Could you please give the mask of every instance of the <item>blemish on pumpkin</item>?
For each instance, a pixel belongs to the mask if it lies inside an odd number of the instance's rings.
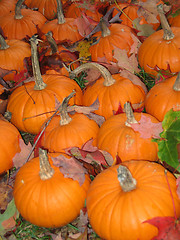
[[[126,135],[126,149],[129,150],[134,142],[134,138],[133,140],[130,135]]]
[[[22,178],[21,183],[24,184],[24,180]]]

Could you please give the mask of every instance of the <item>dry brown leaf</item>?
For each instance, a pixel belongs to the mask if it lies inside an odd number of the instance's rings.
[[[133,25],[136,30],[138,30],[137,35],[138,36],[148,37],[149,36],[155,32],[155,30],[154,30],[152,25],[148,24],[140,24],[140,18],[137,18],[133,20]]]

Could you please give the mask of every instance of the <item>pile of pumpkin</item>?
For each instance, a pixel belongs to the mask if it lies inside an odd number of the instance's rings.
[[[4,115],[10,121],[0,120],[1,145],[0,158],[0,175],[4,173],[13,167],[13,156],[20,151],[19,140],[21,136],[20,131],[35,135],[43,132],[39,156],[30,160],[21,167],[17,173],[14,188],[14,199],[18,210],[25,219],[36,225],[46,227],[62,227],[77,218],[86,201],[88,216],[91,225],[94,230],[102,239],[113,240],[145,240],[149,240],[158,234],[158,229],[145,221],[154,217],[169,216],[174,216],[174,207],[178,218],[180,214],[180,201],[176,192],[176,179],[174,175],[158,163],[158,148],[156,142],[152,142],[152,138],[143,138],[139,132],[134,130],[131,126],[138,123],[143,117],[155,124],[163,121],[165,115],[171,108],[175,111],[180,111],[180,44],[180,34],[179,17],[167,20],[163,10],[163,1],[157,2],[157,23],[152,25],[155,32],[141,41],[137,55],[140,67],[156,78],[161,70],[167,70],[172,76],[158,83],[148,91],[144,83],[136,76],[122,77],[120,69],[113,73],[111,66],[117,62],[113,54],[116,48],[126,51],[128,57],[130,57],[133,40],[137,35],[131,22],[138,17],[137,12],[139,1],[131,4],[129,0],[124,3],[95,0],[92,8],[84,6],[82,1],[72,1],[2,0],[0,4],[0,25],[2,32],[0,36],[0,66],[3,77],[1,89],[1,97],[5,92],[5,86],[10,93]],[[85,172],[83,182],[78,181],[62,173],[61,167],[54,163],[61,154],[66,160],[68,165],[68,156],[65,150],[72,147],[81,148],[89,139],[93,139],[93,146],[110,154],[114,160],[111,164],[91,181],[89,174]],[[79,60],[77,54],[73,54],[64,46],[76,44],[80,41],[87,39],[78,28],[77,19],[81,14],[96,25],[97,31],[92,32],[89,37],[97,40],[89,46],[90,60]],[[55,69],[48,69],[42,74],[39,58],[39,45],[45,42],[49,44],[45,56],[59,55],[60,59],[71,62],[70,67],[65,64]],[[102,76],[82,90],[74,78],[87,69],[96,69]],[[98,109],[93,112],[103,117],[104,121],[101,125],[81,112],[76,111],[76,106],[86,107],[91,106],[98,100]],[[17,74],[27,73],[24,60],[31,57],[32,75],[19,85],[12,85]],[[103,17],[109,10],[114,17],[119,14],[119,9],[123,9],[123,14],[119,15],[122,22],[108,23]],[[102,59],[106,59],[107,66],[102,64]],[[117,164],[117,156],[123,162]],[[146,19],[142,18],[142,24],[147,23]],[[78,174],[82,174],[81,167]]]

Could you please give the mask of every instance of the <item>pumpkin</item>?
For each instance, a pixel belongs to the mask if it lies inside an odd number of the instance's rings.
[[[0,16],[6,15],[7,14],[11,11],[14,11],[16,2],[16,0],[1,0],[0,3]]]
[[[72,76],[77,75],[82,71],[86,70],[90,68],[98,69],[103,77],[99,78],[93,85],[88,85],[83,94],[83,105],[89,106],[98,99],[99,103],[99,109],[95,111],[95,113],[102,116],[106,119],[113,115],[114,113],[118,112],[119,108],[123,109],[125,102],[130,101],[134,109],[140,109],[144,107],[144,101],[147,89],[146,88],[139,78],[136,78],[136,81],[134,82],[131,75],[129,78],[123,77],[119,74],[120,73],[111,75],[107,69],[101,65],[96,63],[87,63],[81,65],[70,73]]]
[[[11,71],[13,72],[11,72],[2,78],[5,80],[9,80],[13,81],[14,79],[14,75],[24,70],[24,58],[32,56],[31,55],[31,49],[29,44],[21,40],[16,39],[6,40],[0,34],[0,68]]]
[[[9,122],[4,119],[0,118],[0,136],[1,134],[0,143],[0,175],[13,167],[13,158],[15,155],[15,154],[20,152],[19,139],[22,139],[20,134],[17,128]]]
[[[126,103],[124,107],[125,112],[117,115],[112,116],[105,121],[101,126],[98,133],[97,138],[97,146],[99,149],[104,150],[110,153],[114,159],[118,155],[122,162],[133,159],[142,159],[140,160],[146,159],[152,161],[157,161],[158,159],[157,153],[158,151],[157,143],[153,142],[151,137],[143,138],[139,131],[135,131],[131,126],[131,124],[139,122],[142,116],[148,118],[153,123],[160,123],[157,119],[149,114],[145,113],[141,113],[135,112],[133,113],[130,103]]]
[[[160,82],[153,86],[148,93],[145,98],[145,106],[146,112],[152,115],[158,119],[159,121],[163,121],[165,115],[171,108],[175,111],[180,111],[180,73],[179,71],[178,75],[171,77]]]
[[[97,133],[98,135],[99,128],[98,124],[93,120],[88,118],[87,116],[82,113],[76,113],[72,115],[69,115],[67,109],[67,105],[69,100],[73,95],[75,93],[71,92],[73,93],[71,94],[64,99],[59,109],[59,115],[54,116],[51,121],[46,128],[43,135],[41,140],[41,144],[43,148],[48,149],[49,152],[64,152],[66,148],[73,147],[77,147],[81,148],[83,144],[85,144],[88,140],[92,139],[94,140],[93,144],[95,145],[96,141]]]
[[[172,27],[180,27],[180,14],[179,14],[175,16],[170,15],[168,18],[169,23],[171,26]]]
[[[63,13],[62,4],[60,0],[57,0],[57,19],[51,20],[52,21],[47,21],[41,28],[42,33],[45,34],[50,31],[51,31],[55,40],[60,41],[70,41],[70,43],[73,43],[83,38],[82,37],[80,34],[79,35],[77,24],[76,26],[75,19],[73,18],[65,18]]]
[[[159,16],[158,16],[152,20],[154,20],[153,23],[148,23],[142,13],[142,16],[139,16],[144,9],[143,7],[144,3],[136,1],[132,1],[129,3],[120,3],[122,2],[112,4],[109,8],[109,10],[113,8],[114,8],[112,16],[115,17],[116,13],[117,15],[119,11],[121,12],[120,19],[121,21],[122,19],[122,24],[127,25],[127,26],[136,28],[136,27],[133,22],[135,19],[139,18],[139,24],[148,24],[152,25],[153,29],[156,30],[159,26],[160,25]],[[145,13],[144,14],[145,16]]]
[[[176,178],[169,172],[165,173],[165,168],[157,163],[146,161],[139,161],[131,160],[118,165],[112,166],[98,174],[92,182],[88,190],[86,203],[87,207],[88,217],[93,230],[99,235],[101,239],[116,240],[147,240],[154,239],[154,237],[158,235],[158,228],[146,222],[151,219],[157,217],[163,217],[170,216],[174,217],[174,211],[176,211],[177,217],[178,219],[180,215],[180,200],[176,192]]]
[[[39,157],[34,158],[22,166],[16,175],[13,192],[16,207],[20,213],[23,217],[25,219],[31,223],[41,227],[50,227],[52,228],[64,226],[72,221],[77,218],[80,213],[80,210],[83,208],[88,188],[90,183],[90,178],[86,173],[84,182],[81,186],[78,181],[68,177],[64,177],[60,170],[60,168],[53,165],[53,157],[56,157],[60,154],[49,154],[44,150],[40,149],[39,153]]]
[[[105,21],[102,19],[99,24],[100,24],[101,31],[98,32],[92,35],[92,37],[97,38],[97,41],[90,46],[89,51],[91,55],[91,60],[96,62],[99,61],[105,61],[104,58],[105,58],[107,62],[116,62],[117,60],[113,58],[114,54],[115,47],[126,50],[128,57],[130,54],[130,50],[133,43],[134,43],[133,36],[135,36],[131,28],[127,26],[122,24],[116,23],[111,24],[108,28]]]
[[[37,134],[40,130],[43,123],[51,116],[53,111],[55,111],[56,101],[62,102],[63,99],[75,89],[76,91],[76,95],[70,102],[71,105],[76,104],[82,104],[82,91],[77,83],[73,80],[65,76],[58,75],[52,74],[47,74],[41,75],[39,67],[38,57],[37,52],[37,46],[38,42],[36,36],[33,36],[30,41],[31,41],[32,57],[32,61],[33,71],[34,77],[30,79],[31,81],[26,83],[21,86],[16,88],[11,95],[8,102],[7,111],[11,113],[12,116],[11,121],[20,131],[28,132],[32,134]]]
[[[9,39],[19,39],[21,40],[27,37],[33,37],[31,36],[37,33],[37,27],[41,29],[42,26],[47,20],[40,12],[31,10],[32,9],[21,9],[22,4],[25,0],[19,0],[16,4],[15,11],[13,11],[6,15],[0,17],[0,25],[2,29],[5,36]]]
[[[180,71],[180,28],[176,27],[170,27],[165,16],[163,12],[163,6],[161,3],[159,6],[158,4],[158,9],[161,21],[162,29],[152,34],[148,37],[144,41],[139,48],[138,55],[138,60],[140,65],[144,70],[146,72],[151,74],[155,76],[160,72],[163,70],[171,73],[175,73]]]

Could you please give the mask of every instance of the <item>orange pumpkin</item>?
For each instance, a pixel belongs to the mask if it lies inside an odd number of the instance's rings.
[[[178,15],[177,15],[173,17],[174,16],[169,16],[168,18],[169,24],[170,22],[171,27],[180,27],[180,14]]]
[[[163,121],[165,115],[171,108],[175,111],[180,111],[180,73],[178,73],[178,75],[167,79],[153,86],[148,93],[145,98],[145,106],[146,112],[152,115],[158,119],[159,121]]]
[[[47,21],[46,19],[40,12],[31,10],[32,9],[21,9],[22,4],[25,0],[18,0],[17,5],[16,3],[15,11],[13,11],[6,15],[0,17],[0,25],[2,29],[5,36],[9,39],[19,39],[21,40],[27,37],[33,37],[31,36],[37,33],[37,25],[39,29]]]
[[[83,38],[82,37],[80,34],[79,35],[77,24],[76,26],[75,19],[73,18],[65,18],[63,13],[62,4],[60,0],[57,0],[57,19],[51,20],[52,21],[48,21],[42,26],[41,30],[43,34],[45,34],[50,31],[51,31],[55,40],[62,41],[67,41],[71,43],[73,43]]]
[[[15,155],[15,154],[20,152],[19,139],[22,139],[20,134],[17,128],[9,122],[4,120],[1,117],[0,122],[0,136],[1,134],[0,143],[0,175],[13,167],[13,158]]]
[[[1,0],[0,3],[0,16],[6,15],[7,14],[11,11],[14,11],[16,2],[16,0]]]
[[[146,159],[152,161],[157,161],[158,159],[157,152],[158,154],[158,148],[157,143],[153,142],[151,137],[143,138],[139,132],[134,130],[131,126],[131,124],[139,122],[142,116],[147,117],[153,123],[160,123],[157,119],[149,114],[145,113],[140,113],[136,112],[133,114],[132,110],[129,103],[125,104],[125,109],[126,113],[122,113],[111,117],[106,120],[101,126],[98,133],[97,138],[97,147],[102,150],[104,150],[110,153],[114,159],[118,155],[122,162],[133,159],[142,159],[140,160]]]
[[[165,168],[159,164],[147,161],[136,161],[132,160],[132,161],[125,162],[120,165],[113,166],[103,171],[99,174],[96,177],[92,182],[88,190],[86,203],[87,207],[88,217],[93,230],[99,235],[101,239],[116,240],[149,240],[158,235],[158,228],[144,221],[146,221],[156,217],[174,217],[174,206],[177,216],[177,220],[180,216],[180,200],[177,194],[176,179],[170,172],[165,173]],[[171,196],[170,189],[173,194]]]
[[[94,44],[90,46],[89,50],[91,55],[91,60],[96,62],[99,61],[105,61],[104,58],[105,58],[107,62],[116,62],[117,60],[113,58],[114,54],[114,46],[120,49],[124,49],[128,52],[127,53],[129,57],[131,47],[134,42],[133,37],[133,33],[131,28],[125,25],[117,23],[114,23],[107,27],[105,22],[102,19],[100,22],[101,31],[96,33],[92,35],[93,37],[97,38],[97,40]]]
[[[145,71],[146,72],[156,76],[160,70],[167,70],[167,72],[174,73],[179,72],[180,70],[180,28],[176,27],[169,27],[167,20],[164,14],[162,9],[162,5],[158,5],[158,8],[161,20],[162,29],[150,35],[141,45],[138,52],[138,60],[140,65]]]
[[[85,90],[83,96],[83,105],[90,106],[98,97],[99,105],[99,109],[94,112],[102,116],[106,119],[113,115],[114,113],[118,111],[121,106],[123,110],[124,105],[128,100],[133,104],[133,109],[141,109],[144,105],[144,101],[146,93],[146,89],[145,85],[141,81],[141,80],[137,78],[137,82],[134,83],[133,80],[120,76],[120,74],[115,74],[111,75],[107,69],[101,65],[96,63],[87,63],[80,66],[71,72],[72,75],[76,75],[80,72],[88,69],[89,68],[93,68],[98,69],[101,73],[103,77],[99,78],[93,85],[89,85]]]
[[[45,74],[41,76],[39,68],[38,58],[37,53],[37,41],[36,36],[31,38],[32,59],[34,78],[30,79],[31,81],[26,83],[19,87],[14,90],[9,99],[7,109],[12,115],[11,121],[19,130],[30,133],[35,134],[39,133],[40,130],[43,123],[51,116],[53,111],[55,111],[56,103],[56,99],[60,102],[75,89],[76,91],[76,95],[70,102],[71,105],[76,104],[82,104],[82,92],[78,84],[74,81],[66,76]]]
[[[93,139],[94,139],[93,145],[94,144],[96,143],[96,139],[99,129],[99,127],[95,121],[90,119],[82,113],[76,113],[73,115],[69,115],[67,111],[67,106],[70,96],[67,96],[69,97],[65,98],[60,108],[60,114],[53,117],[51,121],[46,128],[44,132],[44,134],[41,141],[41,145],[50,152],[64,152],[65,149],[71,147],[79,147],[81,148],[83,144],[85,144],[88,140]]]
[[[32,56],[31,55],[31,49],[29,44],[20,40],[16,39],[6,40],[0,34],[0,46],[1,44],[0,51],[0,68],[12,71],[12,73],[10,73],[3,77],[4,80],[9,80],[13,81],[14,79],[14,75],[19,72],[23,70],[24,70],[24,58]]]
[[[90,183],[90,179],[88,175],[85,175],[85,180],[81,186],[78,181],[73,179],[69,177],[65,177],[61,172],[61,168],[54,166],[52,158],[57,156],[60,154],[47,154],[45,150],[41,150],[38,158],[34,158],[21,167],[16,176],[15,181],[13,192],[15,203],[18,210],[23,217],[28,221],[38,226],[45,227],[50,227],[52,228],[64,226],[74,220],[80,214],[80,210],[83,208],[88,188]]]

